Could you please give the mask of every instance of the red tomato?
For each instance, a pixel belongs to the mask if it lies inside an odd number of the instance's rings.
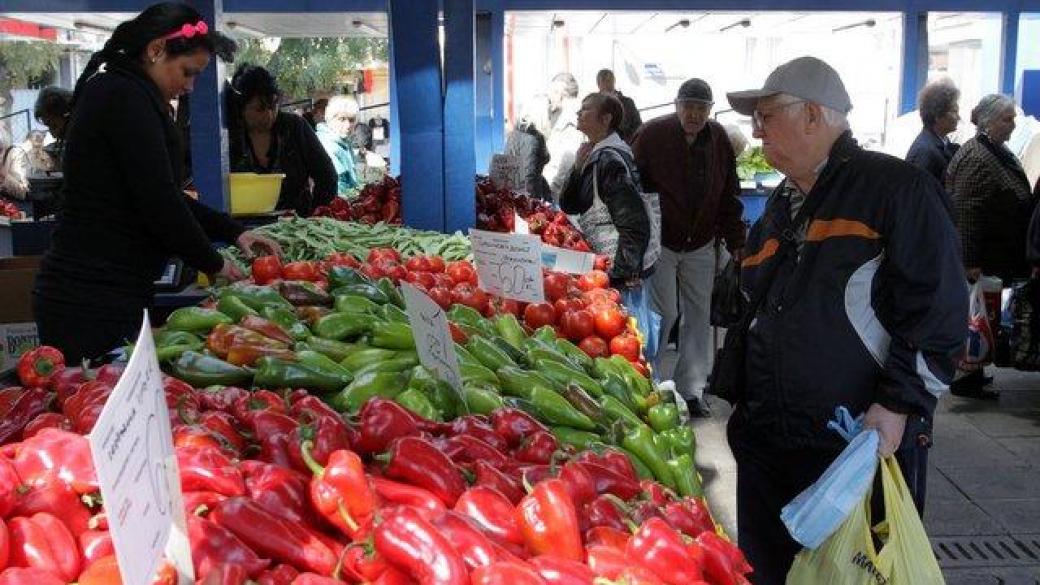
[[[418,285],[427,289],[437,286],[436,281],[431,273],[423,271],[419,271],[413,272],[409,271],[404,278],[407,281]]]
[[[473,308],[482,313],[483,313],[488,301],[488,297],[486,293],[473,284],[464,282],[456,285],[452,290],[451,295],[452,303],[465,305]]]
[[[475,269],[472,264],[467,261],[463,260],[447,264],[445,271],[455,284],[466,283],[477,284],[477,274]]]
[[[386,269],[386,276],[388,277],[396,284],[405,279],[408,273],[407,269],[403,266],[399,265],[393,265]]]
[[[430,271],[436,273],[440,273],[445,271],[446,267],[445,261],[442,257],[438,256],[429,256],[428,258],[430,265]]]
[[[282,265],[280,260],[277,256],[271,255],[259,257],[253,260],[251,269],[253,278],[256,283],[263,285],[282,277]]]
[[[611,355],[620,355],[631,362],[639,362],[640,345],[637,337],[630,334],[623,334],[612,338],[609,345]]]
[[[573,341],[579,341],[594,334],[595,330],[595,319],[593,315],[589,310],[581,309],[566,313],[562,319],[564,330],[567,338]]]
[[[581,290],[586,291],[597,289],[605,289],[610,285],[609,278],[606,272],[599,270],[594,270],[582,275],[578,278],[577,285]]]
[[[594,264],[594,268],[597,270],[608,271],[611,263],[611,259],[607,256],[603,255],[597,255]]]
[[[544,276],[544,294],[549,301],[555,301],[566,296],[571,282],[571,277],[563,273],[549,272]]]
[[[613,300],[609,291],[612,289],[594,289],[583,293],[582,294],[582,298],[588,307],[595,308],[601,306],[609,306],[616,305],[616,301]]]
[[[362,274],[371,280],[377,280],[387,275],[385,271],[381,268],[368,263],[364,263],[360,265],[359,270]]]
[[[607,342],[600,337],[593,335],[581,340],[578,345],[581,350],[591,357],[608,357],[609,353],[609,348]]]
[[[339,266],[357,268],[360,266],[360,262],[353,256],[349,254],[338,252],[334,252],[325,259],[327,263],[332,266]]]
[[[316,262],[304,261],[299,261],[286,264],[282,267],[282,275],[287,280],[314,281],[318,280],[320,276],[320,272]]]
[[[429,288],[427,293],[430,298],[441,307],[446,310],[449,309],[452,303],[452,293],[448,288],[440,286],[435,286],[430,288]]]
[[[524,311],[524,321],[526,325],[532,329],[536,329],[544,325],[554,325],[557,317],[554,306],[546,302],[529,304]]]
[[[367,257],[367,262],[374,264],[378,261],[383,259],[387,259],[391,260],[395,263],[399,263],[401,259],[400,254],[394,248],[372,248]]]
[[[522,315],[520,308],[519,302],[515,300],[492,296],[489,301],[485,316],[490,318],[495,315],[510,313],[518,317]]]
[[[621,304],[621,297],[620,293],[617,289],[613,288],[608,288],[607,291],[608,296],[611,301],[616,304]]]
[[[453,288],[455,284],[451,277],[443,272],[438,272],[433,274],[434,278],[435,286],[441,286],[449,289]]]
[[[424,256],[415,256],[410,258],[405,262],[405,266],[409,271],[418,272],[431,272],[431,264],[429,259]]]
[[[624,313],[616,306],[599,305],[593,308],[593,312],[595,319],[595,327],[596,333],[604,338],[609,339],[619,335],[625,331],[627,326],[627,319]]]

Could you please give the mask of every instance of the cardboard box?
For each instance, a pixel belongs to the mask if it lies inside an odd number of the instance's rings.
[[[0,258],[0,324],[25,323],[33,321],[33,317],[31,293],[41,257],[35,256]]]
[[[38,331],[35,322],[27,322],[0,325],[0,372],[15,368],[17,362],[21,355],[39,345]]]

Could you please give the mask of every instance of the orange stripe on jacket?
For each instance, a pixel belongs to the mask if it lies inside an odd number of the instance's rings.
[[[860,221],[843,219],[835,219],[831,220],[815,220],[810,224],[805,241],[814,242],[819,242],[829,238],[836,237],[850,236],[871,239],[879,239],[881,235]]]
[[[775,254],[779,246],[778,240],[774,238],[770,238],[765,242],[760,250],[753,255],[746,257],[741,263],[741,268],[747,268],[759,265]]]

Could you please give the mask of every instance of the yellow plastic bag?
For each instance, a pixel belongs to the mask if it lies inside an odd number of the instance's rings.
[[[876,550],[871,534],[870,507],[871,496],[869,492],[836,532],[815,550],[803,549],[796,557],[786,581],[787,585],[943,585],[944,580],[900,469],[894,457],[887,457],[880,462],[886,519],[873,528],[883,543],[880,551]]]

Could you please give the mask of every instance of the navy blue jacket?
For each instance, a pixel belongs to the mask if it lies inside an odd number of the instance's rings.
[[[951,159],[958,149],[958,145],[947,142],[927,128],[923,128],[911,146],[906,156],[905,161],[929,173],[941,183],[945,182],[945,171]]]
[[[845,441],[825,425],[839,405],[857,414],[876,402],[894,411],[930,418],[939,396],[946,390],[954,372],[956,355],[964,347],[969,300],[958,240],[942,186],[930,176],[894,157],[862,150],[847,132],[837,141],[808,199],[822,198],[808,226],[800,252],[788,254],[777,271],[763,306],[750,328],[747,343],[747,391],[734,416],[730,432],[763,439],[782,448],[840,450]],[[774,259],[780,232],[792,226],[788,203],[780,187],[767,204],[764,215],[751,229],[746,248],[749,253],[742,266],[742,285],[749,291],[758,287],[762,268]]]

